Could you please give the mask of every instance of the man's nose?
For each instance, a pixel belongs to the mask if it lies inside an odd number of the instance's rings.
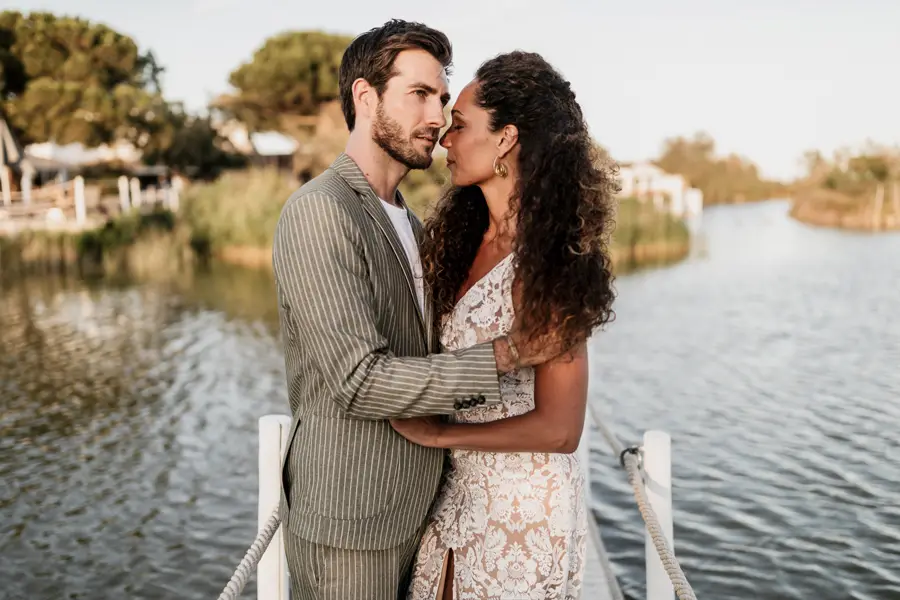
[[[447,122],[444,112],[444,106],[437,97],[429,104],[427,115],[427,122],[429,126],[440,129],[444,128]]]

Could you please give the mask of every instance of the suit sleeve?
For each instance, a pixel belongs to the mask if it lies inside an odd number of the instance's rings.
[[[273,263],[279,300],[289,315],[290,331],[321,373],[333,399],[351,418],[382,419],[453,413],[460,409],[459,402],[483,395],[485,404],[500,402],[498,378],[492,343],[485,343],[464,350],[421,357],[397,357],[389,351],[386,339],[376,329],[374,297],[362,248],[361,233],[338,202],[325,193],[312,192],[289,199],[276,228],[273,246]]]

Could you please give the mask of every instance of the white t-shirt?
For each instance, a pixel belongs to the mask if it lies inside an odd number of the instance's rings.
[[[387,213],[391,220],[405,250],[410,266],[421,310],[424,316],[424,295],[423,272],[418,246],[405,208],[396,206],[380,199]]]

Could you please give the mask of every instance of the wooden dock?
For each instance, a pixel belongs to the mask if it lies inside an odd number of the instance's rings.
[[[25,191],[11,192],[7,185],[0,196],[0,234],[13,235],[27,231],[76,232],[101,226],[109,220],[133,211],[149,212],[160,208],[178,212],[180,192],[184,184],[178,177],[170,187],[162,188],[151,187],[142,190],[138,178],[119,177],[118,196],[102,193],[99,184],[88,185],[80,175],[71,180]]]
[[[585,572],[582,595],[583,600],[620,600],[613,590],[618,590],[618,583],[609,580],[613,571],[607,561],[605,550],[598,549],[592,537],[588,535],[587,552],[585,566]],[[590,514],[588,518],[594,518]]]

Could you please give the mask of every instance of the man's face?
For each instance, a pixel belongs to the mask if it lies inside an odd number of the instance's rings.
[[[397,55],[394,65],[395,75],[389,80],[377,106],[372,126],[372,135],[375,142],[392,158],[411,169],[427,169],[431,164],[433,150],[439,138],[440,131],[445,125],[444,107],[449,100],[448,83],[444,67],[430,53],[420,50],[406,50]]]

